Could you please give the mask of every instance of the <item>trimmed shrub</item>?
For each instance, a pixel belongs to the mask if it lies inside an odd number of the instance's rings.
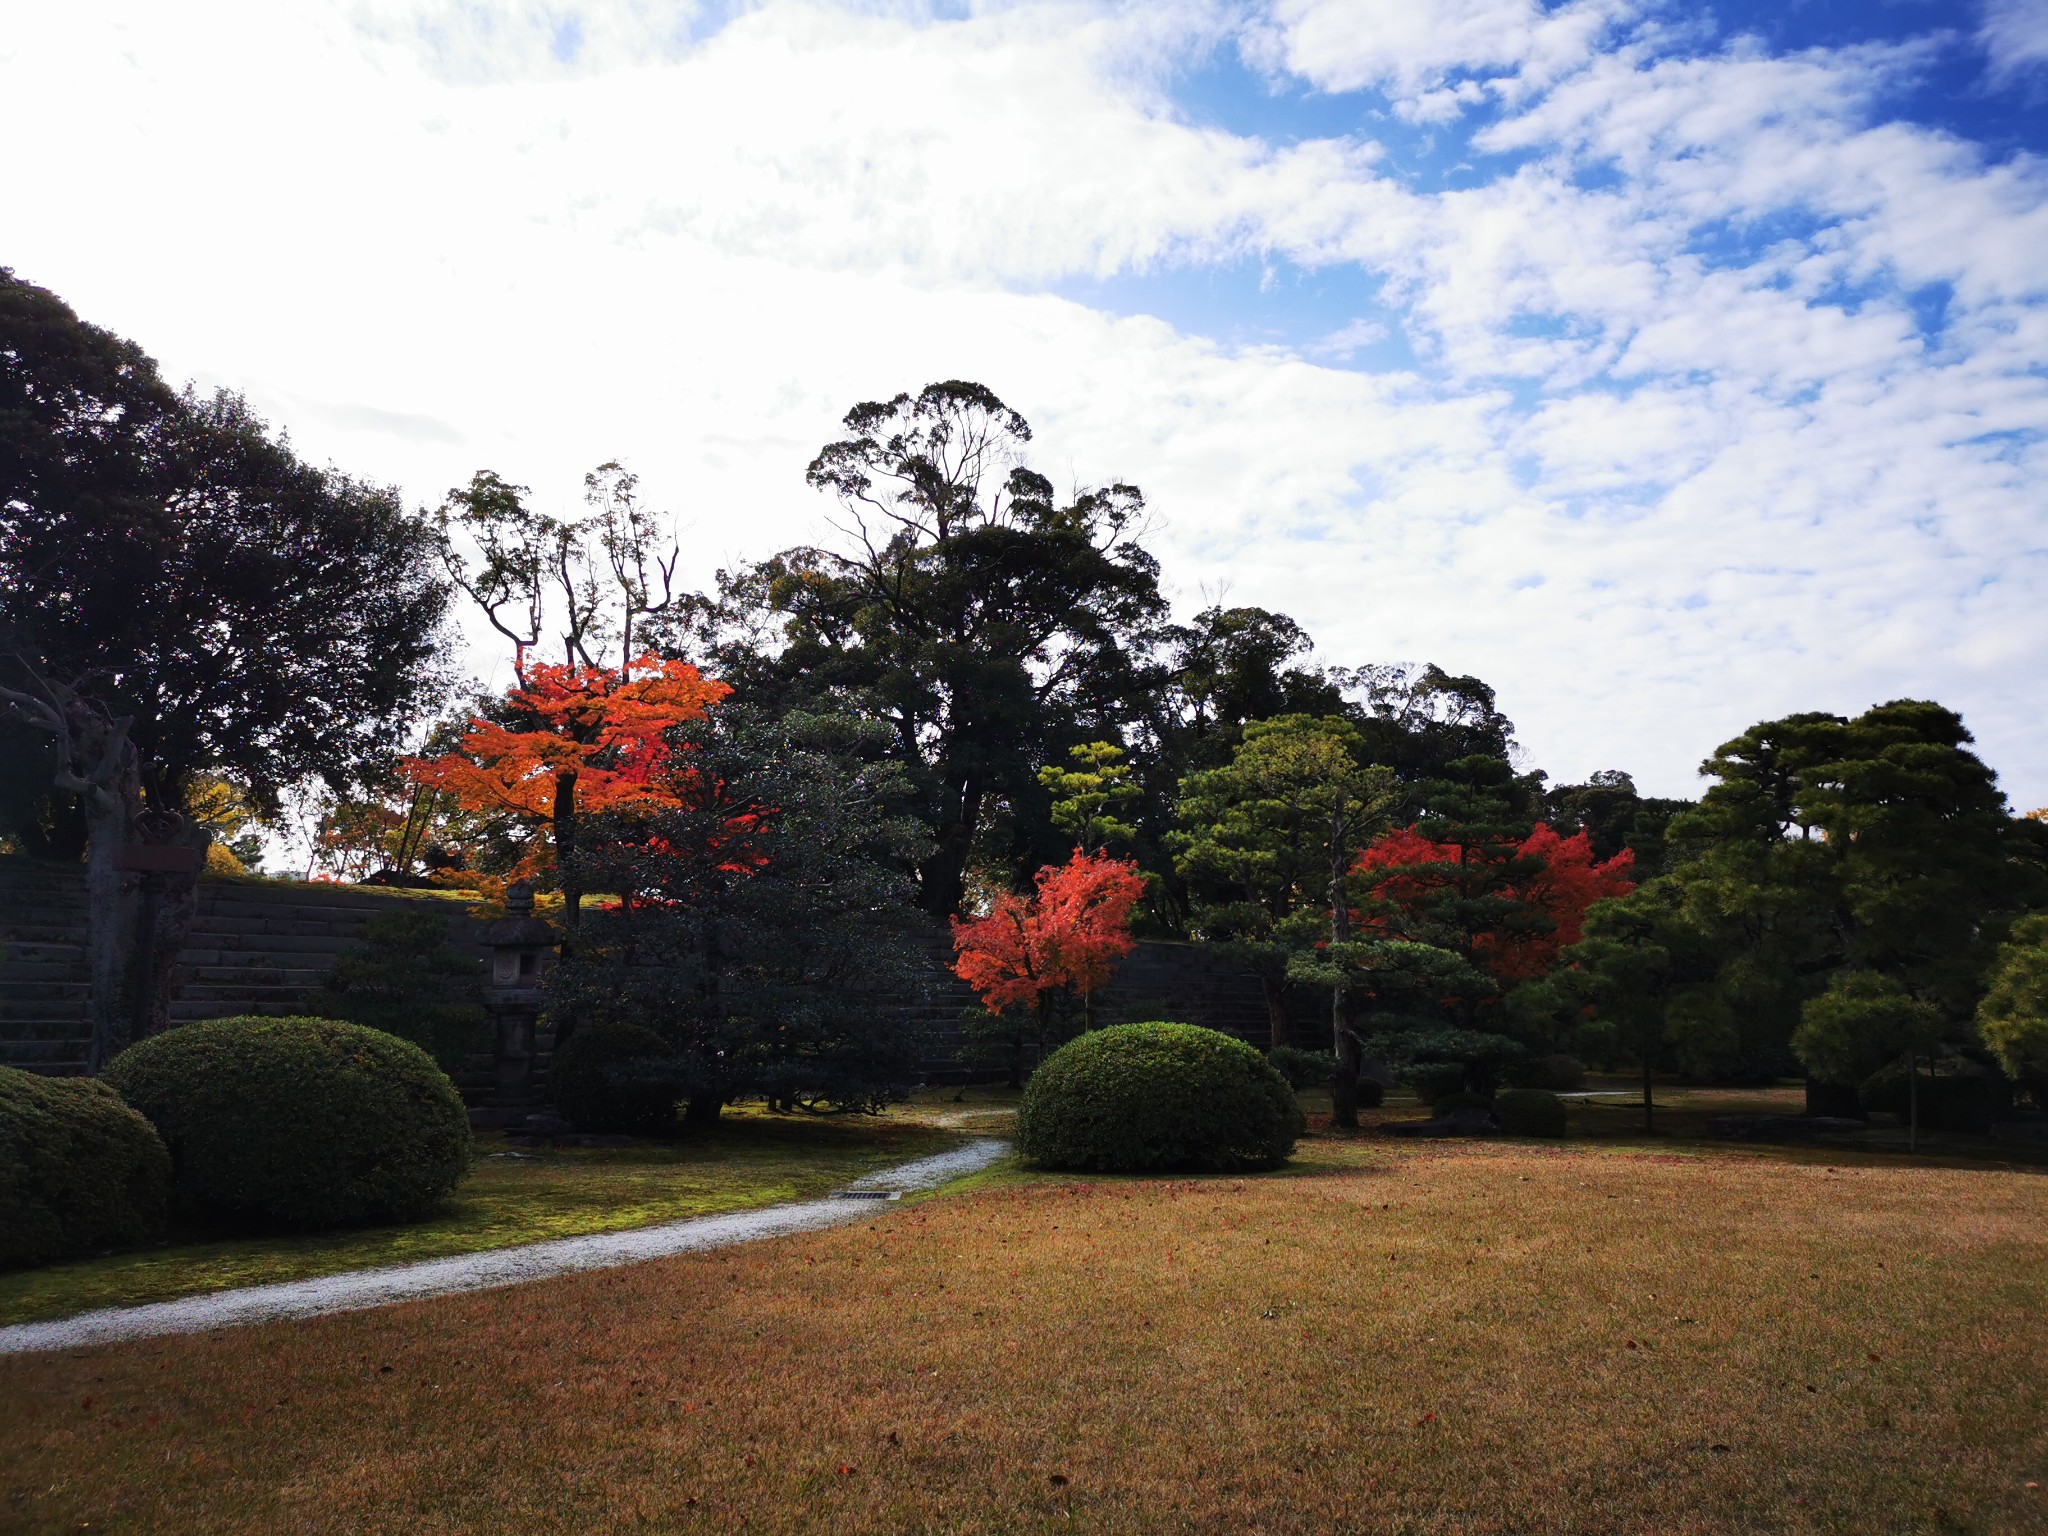
[[[1576,1091],[1583,1088],[1586,1080],[1586,1068],[1575,1058],[1568,1055],[1550,1055],[1527,1058],[1507,1065],[1502,1074],[1505,1081],[1514,1088],[1563,1092]]]
[[[1362,1077],[1357,1084],[1358,1103],[1359,1107],[1368,1109],[1380,1107],[1384,1103],[1385,1086],[1375,1079]]]
[[[194,1209],[298,1227],[333,1227],[420,1219],[438,1207],[469,1169],[474,1149],[466,1112],[455,1086],[418,1046],[368,1027],[325,1019],[240,1017],[190,1024],[139,1043],[115,1057],[106,1075],[123,1096],[154,1124],[170,1151],[174,1194]]]
[[[1305,1123],[1291,1087],[1255,1048],[1226,1034],[1186,1024],[1155,1022],[1114,1026],[1082,1035],[1051,1054],[1030,1078],[1019,1114],[1019,1145],[1027,1157],[1048,1168],[1118,1172],[1185,1170],[1216,1172],[1277,1167],[1289,1157]]]
[[[1462,1092],[1446,1094],[1432,1103],[1431,1108],[1433,1116],[1443,1116],[1462,1109],[1476,1109],[1491,1113],[1495,1107],[1496,1101],[1485,1096]]]
[[[1267,1061],[1297,1090],[1328,1087],[1333,1079],[1336,1063],[1332,1053],[1304,1049],[1288,1045],[1270,1047],[1266,1053]]]
[[[558,1112],[580,1132],[651,1135],[673,1130],[679,1091],[674,1081],[657,1071],[634,1072],[635,1064],[644,1063],[650,1069],[674,1055],[670,1045],[649,1028],[620,1021],[593,1021],[579,1025],[552,1059],[548,1090]]]
[[[52,1079],[0,1066],[0,1270],[28,1268],[105,1251],[143,1246],[161,1237],[167,1215],[170,1161],[158,1133],[106,1083],[87,1079]]]
[[[1502,1130],[1512,1135],[1536,1137],[1563,1137],[1566,1133],[1566,1110],[1562,1101],[1555,1093],[1538,1089],[1521,1088],[1504,1090],[1493,1101],[1493,1117]]]
[[[1465,1071],[1462,1065],[1455,1063],[1419,1063],[1407,1069],[1402,1078],[1424,1103],[1432,1104],[1449,1095],[1461,1092],[1465,1081]]]

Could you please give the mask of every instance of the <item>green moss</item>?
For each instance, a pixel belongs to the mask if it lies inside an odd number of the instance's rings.
[[[480,1135],[476,1168],[439,1213],[425,1222],[336,1233],[207,1239],[188,1233],[170,1246],[0,1277],[0,1325],[59,1317],[104,1307],[122,1306],[652,1224],[817,1197],[868,1171],[955,1145],[957,1137],[931,1125],[888,1120],[802,1121],[741,1112],[701,1139],[614,1149],[519,1149],[498,1135]]]

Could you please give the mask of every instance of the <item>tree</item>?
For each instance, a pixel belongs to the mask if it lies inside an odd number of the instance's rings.
[[[1109,742],[1092,742],[1068,749],[1072,768],[1049,766],[1039,770],[1038,783],[1052,795],[1051,818],[1054,825],[1074,839],[1077,850],[1094,853],[1113,841],[1129,842],[1136,837],[1136,829],[1117,817],[1124,806],[1139,797],[1140,789],[1128,782],[1129,772],[1123,749]]]
[[[1472,978],[1460,991],[1460,1024],[1470,1030],[1480,1003],[1500,990],[1500,983],[1523,979],[1555,954],[1555,922],[1533,894],[1546,869],[1540,850],[1556,848],[1553,840],[1537,840],[1529,812],[1535,786],[1502,758],[1476,756],[1454,760],[1423,786],[1424,812],[1416,824],[1386,833],[1360,854],[1352,870],[1368,930],[1377,936],[1431,945],[1457,956]],[[1574,882],[1561,872],[1562,884],[1551,894],[1562,906]],[[1612,870],[1580,878],[1597,883],[1619,875]]]
[[[1257,974],[1264,994],[1272,1046],[1287,1044],[1289,964],[1301,946],[1317,943],[1329,912],[1333,816],[1352,807],[1351,787],[1360,782],[1362,743],[1353,725],[1341,717],[1293,715],[1241,724],[1238,745],[1225,765],[1193,772],[1181,784],[1175,813],[1180,827],[1166,839],[1190,893],[1193,932]],[[1303,913],[1312,914],[1309,931],[1292,921]]]
[[[851,707],[890,722],[897,755],[912,775],[935,847],[918,871],[922,905],[937,917],[960,910],[970,863],[979,856],[1017,868],[1011,853],[1039,847],[1044,804],[1035,774],[1058,742],[1107,738],[1100,723],[1129,709],[1141,656],[1164,609],[1154,560],[1138,544],[1144,502],[1137,488],[1119,483],[1057,499],[1050,481],[1021,462],[1032,433],[1026,420],[981,385],[952,380],[849,411],[845,438],[824,447],[807,471],[811,485],[835,494],[844,517],[842,549],[798,548],[724,579],[720,601],[698,605],[694,621],[725,676],[767,707]],[[1015,818],[1011,851],[980,848],[995,810],[1006,805]]]
[[[504,713],[509,724],[477,718],[455,751],[431,760],[407,759],[406,770],[419,784],[447,794],[466,809],[502,812],[551,830],[556,868],[562,884],[565,922],[572,930],[580,924],[581,870],[575,854],[579,816],[627,807],[672,804],[677,781],[667,770],[672,756],[667,734],[677,726],[702,719],[707,709],[731,692],[725,685],[703,678],[692,665],[647,655],[619,669],[525,662],[522,682],[507,694]]]
[[[1837,970],[1824,991],[1805,1003],[1791,1045],[1811,1070],[1834,1082],[1857,1082],[1888,1061],[1903,1054],[1909,1058],[1909,1149],[1917,1150],[1918,1112],[1918,1055],[1939,1045],[1949,1022],[1936,1004],[1915,994],[1897,979],[1874,970]]]
[[[1461,841],[1432,841],[1413,827],[1390,831],[1361,853],[1354,868],[1376,904],[1370,926],[1448,950],[1490,974],[1503,990],[1551,973],[1563,948],[1580,942],[1587,912],[1595,903],[1633,891],[1632,856],[1626,849],[1605,861],[1596,861],[1586,832],[1564,837],[1540,822],[1517,844],[1466,837]]]
[[[1451,675],[1436,665],[1379,664],[1333,675],[1359,702],[1351,710],[1363,737],[1366,760],[1391,767],[1402,785],[1411,786],[1410,809],[1420,806],[1424,784],[1444,777],[1456,762],[1478,758],[1506,761],[1513,744],[1514,725],[1498,708],[1494,690],[1476,677]]]
[[[2048,914],[2034,914],[2014,924],[2007,942],[2001,946],[1976,1018],[1979,1034],[2009,1075],[2017,1079],[2048,1080]],[[2037,1101],[2048,1107],[2036,1085]]]
[[[647,622],[667,612],[674,600],[673,582],[680,544],[665,530],[663,517],[640,503],[637,477],[612,460],[584,476],[587,515],[579,520],[550,517],[526,507],[527,488],[509,483],[492,470],[478,470],[467,486],[451,488],[438,511],[441,557],[451,579],[475,603],[493,629],[514,645],[514,672],[524,683],[529,652],[545,640],[550,622],[557,623],[564,667],[625,669],[639,657]],[[467,558],[456,546],[458,532],[475,548]]]
[[[1229,766],[1191,776],[1183,788],[1184,830],[1177,841],[1183,873],[1212,878],[1222,898],[1197,909],[1202,931],[1248,959],[1260,973],[1277,1042],[1285,1030],[1284,993],[1288,981],[1307,980],[1332,988],[1333,1124],[1356,1126],[1361,1062],[1348,974],[1338,960],[1351,941],[1350,866],[1358,848],[1377,831],[1394,799],[1394,777],[1387,768],[1362,762],[1362,742],[1355,724],[1343,718],[1296,715],[1248,724]]]
[[[1583,784],[1549,786],[1542,795],[1543,820],[1565,834],[1585,832],[1596,858],[1604,862],[1625,850],[1633,853],[1633,872],[1642,880],[1665,872],[1665,834],[1671,818],[1692,806],[1688,800],[1640,796],[1630,775],[1620,770],[1601,770]]]
[[[132,783],[92,809],[95,986],[112,970],[130,970],[132,1014],[148,1028],[163,1024],[170,965],[197,903],[193,876],[170,875],[156,914],[112,910],[137,894],[103,875],[121,843],[172,844],[203,853],[212,831],[189,803],[193,785],[207,773],[235,781],[266,814],[288,787],[314,779],[345,786],[366,759],[393,746],[444,688],[438,659],[448,592],[433,564],[433,531],[386,490],[306,465],[233,393],[174,395],[139,348],[84,323],[53,294],[0,272],[0,645],[11,658],[10,703],[37,732],[56,739],[48,709],[73,716],[53,770],[76,780],[84,737],[117,728],[132,754]],[[126,946],[132,933],[141,969],[108,961],[105,945]],[[115,1006],[104,996],[93,1005],[104,1030]]]
[[[1078,849],[1066,864],[1041,868],[1031,897],[1000,892],[986,915],[952,919],[956,973],[977,991],[985,1008],[999,1016],[1021,1007],[1030,1009],[1041,1057],[1048,1040],[1048,1009],[1054,995],[1069,988],[1081,992],[1085,1028],[1095,1028],[1094,996],[1109,978],[1115,962],[1135,946],[1129,934],[1130,911],[1144,892],[1144,881],[1134,863]],[[1012,1059],[1012,1081],[1021,1080],[1021,1064]]]
[[[1933,1018],[1943,1040],[1967,1040],[1997,942],[2019,915],[2048,902],[2048,852],[2038,824],[2009,816],[1991,771],[1967,749],[1970,737],[1955,713],[1925,701],[1893,701],[1853,719],[1811,713],[1763,723],[1721,747],[1702,770],[1716,780],[1697,806],[1670,824],[1672,873],[1652,885],[1692,933],[1693,963],[1707,973],[1671,990],[1663,1005],[1663,1032],[1691,1071],[1780,1070],[1796,1056],[1809,1067],[1809,1104],[1854,1106],[1846,1071],[1924,1049]]]
[[[551,1008],[571,1008],[580,1020],[624,1020],[654,1028],[674,1051],[656,1070],[687,1107],[686,1124],[705,1125],[736,1097],[764,1095],[774,1107],[867,1110],[900,1095],[917,1080],[921,1040],[905,1018],[925,963],[925,926],[915,911],[907,869],[926,847],[901,767],[887,760],[887,726],[843,716],[788,715],[777,721],[735,703],[674,729],[674,749],[656,771],[666,793],[645,807],[595,816],[575,854],[586,879],[618,893],[618,904],[593,910],[574,950],[550,976]]]

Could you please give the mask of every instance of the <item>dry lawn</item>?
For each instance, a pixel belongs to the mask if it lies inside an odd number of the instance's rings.
[[[2048,1531],[2048,1327],[2048,1176],[2018,1169],[1836,1165],[1796,1152],[1675,1153],[1507,1144],[1415,1147],[1318,1137],[1287,1175],[1204,1181],[997,1179],[826,1234],[374,1313],[0,1363],[0,1529],[39,1532],[1690,1532]]]

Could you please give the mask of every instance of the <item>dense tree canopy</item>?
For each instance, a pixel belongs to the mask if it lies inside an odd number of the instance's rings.
[[[918,871],[923,907],[941,917],[960,909],[976,842],[1004,801],[1033,810],[1016,832],[1016,864],[1032,868],[1049,849],[1033,835],[1048,823],[1037,771],[1071,743],[1105,737],[1098,723],[1128,714],[1148,636],[1165,615],[1154,560],[1138,543],[1144,501],[1134,486],[1116,484],[1060,499],[1047,478],[1023,464],[1029,424],[984,387],[955,380],[852,409],[845,419],[846,437],[823,448],[808,470],[811,484],[835,494],[843,514],[841,546],[795,548],[729,579],[708,642],[718,671],[743,689],[794,702],[808,696],[862,709],[891,724],[897,755],[914,777],[935,847]],[[772,650],[737,643],[733,636],[758,637],[766,614]]]
[[[906,868],[925,850],[922,830],[905,809],[911,793],[900,766],[887,759],[888,727],[847,717],[792,714],[776,720],[730,704],[673,730],[677,750],[659,769],[668,791],[659,805],[593,817],[576,854],[591,887],[617,893],[617,904],[591,912],[574,951],[554,975],[554,996],[583,1022],[613,1020],[649,1026],[663,1037],[672,1052],[659,1069],[696,1122],[716,1117],[721,1105],[749,1093],[800,1108],[875,1108],[916,1082],[921,1047],[903,1008],[923,983],[930,933],[916,917]]]

